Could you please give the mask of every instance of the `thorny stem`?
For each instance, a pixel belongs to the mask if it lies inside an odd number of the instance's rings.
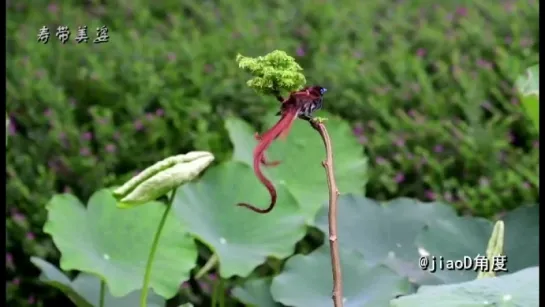
[[[331,145],[331,141],[326,128],[321,119],[314,119],[309,121],[312,127],[319,132],[324,144],[326,152],[326,160],[322,162],[322,164],[326,171],[329,193],[329,210],[328,217],[330,250],[332,267],[333,281],[333,286],[332,297],[335,307],[343,307],[342,277],[340,259],[337,235],[337,201],[339,193],[334,176],[333,155]]]
[[[174,198],[176,193],[176,188],[171,193],[167,203],[167,206],[159,223],[158,228],[155,234],[150,251],[145,271],[143,286],[140,298],[140,307],[147,307],[147,299],[149,288],[149,284],[151,279],[151,275],[153,262],[158,245],[161,234],[167,218],[173,203]]]

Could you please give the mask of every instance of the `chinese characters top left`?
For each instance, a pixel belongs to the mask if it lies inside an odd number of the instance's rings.
[[[109,29],[105,26],[101,26],[96,28],[96,36],[93,41],[94,44],[97,44],[109,42]],[[58,26],[56,30],[55,35],[60,42],[64,44],[70,40],[71,32],[68,26]],[[88,27],[84,25],[85,26],[78,26],[76,34],[74,41],[78,44],[83,43],[87,43],[89,40],[88,31]],[[38,42],[45,44],[49,42],[51,34],[50,29],[46,26],[42,26],[38,32],[37,38]]]

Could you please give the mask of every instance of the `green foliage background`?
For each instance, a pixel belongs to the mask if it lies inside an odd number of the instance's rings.
[[[28,262],[31,254],[55,261],[59,257],[48,236],[41,231],[46,216],[45,205],[55,192],[71,191],[83,200],[104,186],[120,183],[142,168],[169,155],[195,149],[212,151],[220,162],[231,156],[232,147],[223,123],[228,115],[239,115],[260,131],[266,120],[264,116],[278,104],[272,98],[259,96],[245,85],[248,76],[239,70],[234,60],[237,53],[255,57],[279,48],[295,56],[310,83],[320,83],[328,88],[325,109],[349,121],[370,162],[366,196],[381,200],[404,196],[428,200],[442,200],[467,213],[489,217],[524,203],[537,203],[539,143],[514,89],[514,80],[527,67],[537,63],[539,51],[538,1],[500,1],[485,3],[470,1],[342,1],[264,1],[258,3],[223,1],[167,1],[155,3],[139,0],[102,4],[98,1],[78,2],[17,1],[8,3],[7,68],[7,111],[10,117],[10,140],[7,155],[7,231],[8,305],[23,306],[41,304],[52,292],[36,285],[37,270]],[[106,25],[110,31],[110,43],[76,45],[73,39],[78,25],[88,25],[92,41],[95,27]],[[63,46],[53,35],[58,25],[68,25],[72,31],[71,41]],[[48,45],[36,42],[38,29],[45,24],[53,33]]]

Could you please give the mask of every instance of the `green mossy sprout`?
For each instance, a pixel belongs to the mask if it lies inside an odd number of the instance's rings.
[[[487,246],[486,255],[489,262],[489,271],[483,271],[479,272],[477,279],[489,277],[494,277],[495,275],[493,268],[494,263],[493,261],[494,257],[503,255],[504,235],[504,223],[500,220],[495,223],[492,234]]]
[[[238,54],[236,60],[240,68],[252,74],[253,78],[247,81],[247,85],[260,93],[271,95],[278,91],[285,91],[289,92],[299,90],[305,85],[306,81],[305,76],[300,72],[303,70],[300,65],[296,63],[295,59],[283,51],[276,50],[266,55],[255,58],[247,57]]]

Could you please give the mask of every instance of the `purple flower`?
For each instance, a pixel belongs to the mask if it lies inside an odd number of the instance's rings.
[[[20,285],[21,282],[19,278],[14,278],[11,283],[16,286]]]
[[[48,10],[49,12],[54,14],[58,12],[58,5],[55,3],[50,3],[48,6]]]
[[[27,240],[33,241],[34,239],[35,241],[35,236],[32,232],[28,232],[26,235]]]
[[[304,47],[298,47],[296,51],[296,54],[299,56],[304,56],[306,53],[304,49],[302,48]]]
[[[49,108],[47,108],[44,112],[44,116],[49,117],[53,114],[53,111]]]
[[[359,143],[362,144],[366,144],[368,143],[368,139],[367,137],[362,135],[363,136],[359,136],[358,139]]]
[[[134,126],[137,131],[138,131],[142,130],[144,126],[141,120],[137,120],[134,122]]]
[[[180,286],[181,289],[189,289],[190,287],[189,282],[185,281],[187,282],[183,282]]]
[[[458,7],[456,10],[456,14],[463,17],[467,16],[467,8],[463,7]]]
[[[397,173],[394,179],[395,182],[398,183],[402,183],[405,179],[405,177],[403,173]]]
[[[90,154],[90,149],[86,147],[82,148],[80,150],[80,155],[85,156],[89,156]]]
[[[385,158],[381,157],[377,157],[375,160],[375,161],[378,165],[382,165],[388,162],[387,161]]]
[[[165,112],[163,111],[165,110],[160,108],[155,111],[156,116],[162,117],[163,116]]]
[[[485,109],[490,111],[491,109],[492,111],[492,104],[488,101],[483,101],[485,102],[481,103],[481,107],[483,107]]]
[[[176,59],[176,54],[172,52],[168,52],[170,53],[167,53],[167,58],[170,62],[174,62]]]
[[[437,153],[440,153],[444,151],[444,149],[442,145],[437,145],[434,147],[434,151]]]
[[[419,57],[424,57],[427,53],[426,49],[422,48],[420,48],[416,51],[416,55]]]
[[[90,132],[85,132],[84,134],[83,132],[82,139],[83,139],[87,141],[88,141],[92,140],[93,136],[94,135]]]
[[[489,61],[482,59],[478,59],[477,62],[477,66],[488,70],[492,69],[492,63],[489,62]]]
[[[211,289],[210,285],[207,283],[200,281],[198,283],[203,292],[208,293],[210,293]]]
[[[17,211],[13,211],[12,214],[12,218],[15,222],[20,224],[21,223],[25,222],[26,218],[27,217],[23,214]]]
[[[509,132],[507,136],[508,141],[511,143],[515,142],[515,138],[516,139],[514,134],[511,132]]]
[[[436,199],[436,195],[433,191],[429,190],[428,189],[425,193],[425,197],[429,200],[433,200]]]
[[[154,114],[152,113],[146,113],[146,115],[145,115],[147,120],[150,121],[152,121],[154,118]]]
[[[107,152],[112,153],[116,151],[116,147],[115,145],[110,143],[111,144],[107,144],[105,148]]]
[[[32,305],[36,303],[35,297],[32,295],[28,298],[28,304],[31,304]]]
[[[17,130],[15,122],[13,121],[13,117],[10,116],[9,127],[8,126],[9,134],[11,135],[15,135],[17,132]]]
[[[519,104],[519,100],[516,98],[512,98],[510,102],[512,103],[510,104],[517,105]]]
[[[505,2],[503,5],[504,10],[509,13],[514,11],[514,3],[510,2]]]
[[[363,134],[364,130],[364,128],[362,124],[360,123],[356,123],[353,129],[353,133],[358,136],[362,134]]]
[[[12,270],[16,267],[15,266],[13,260],[13,255],[10,253],[6,253],[6,268],[8,268]]]
[[[530,189],[531,187],[530,183],[529,183],[525,181],[524,183],[523,181],[522,187],[525,189]]]
[[[394,140],[394,143],[397,147],[401,147],[405,146],[405,139],[401,137],[399,137]]]
[[[520,42],[521,47],[526,48],[524,47],[529,47],[534,44],[534,43],[533,39],[529,38],[525,37],[527,38],[522,38]]]
[[[97,121],[99,124],[100,125],[106,125],[108,122],[108,118],[104,117],[100,117],[102,118],[98,118]]]

